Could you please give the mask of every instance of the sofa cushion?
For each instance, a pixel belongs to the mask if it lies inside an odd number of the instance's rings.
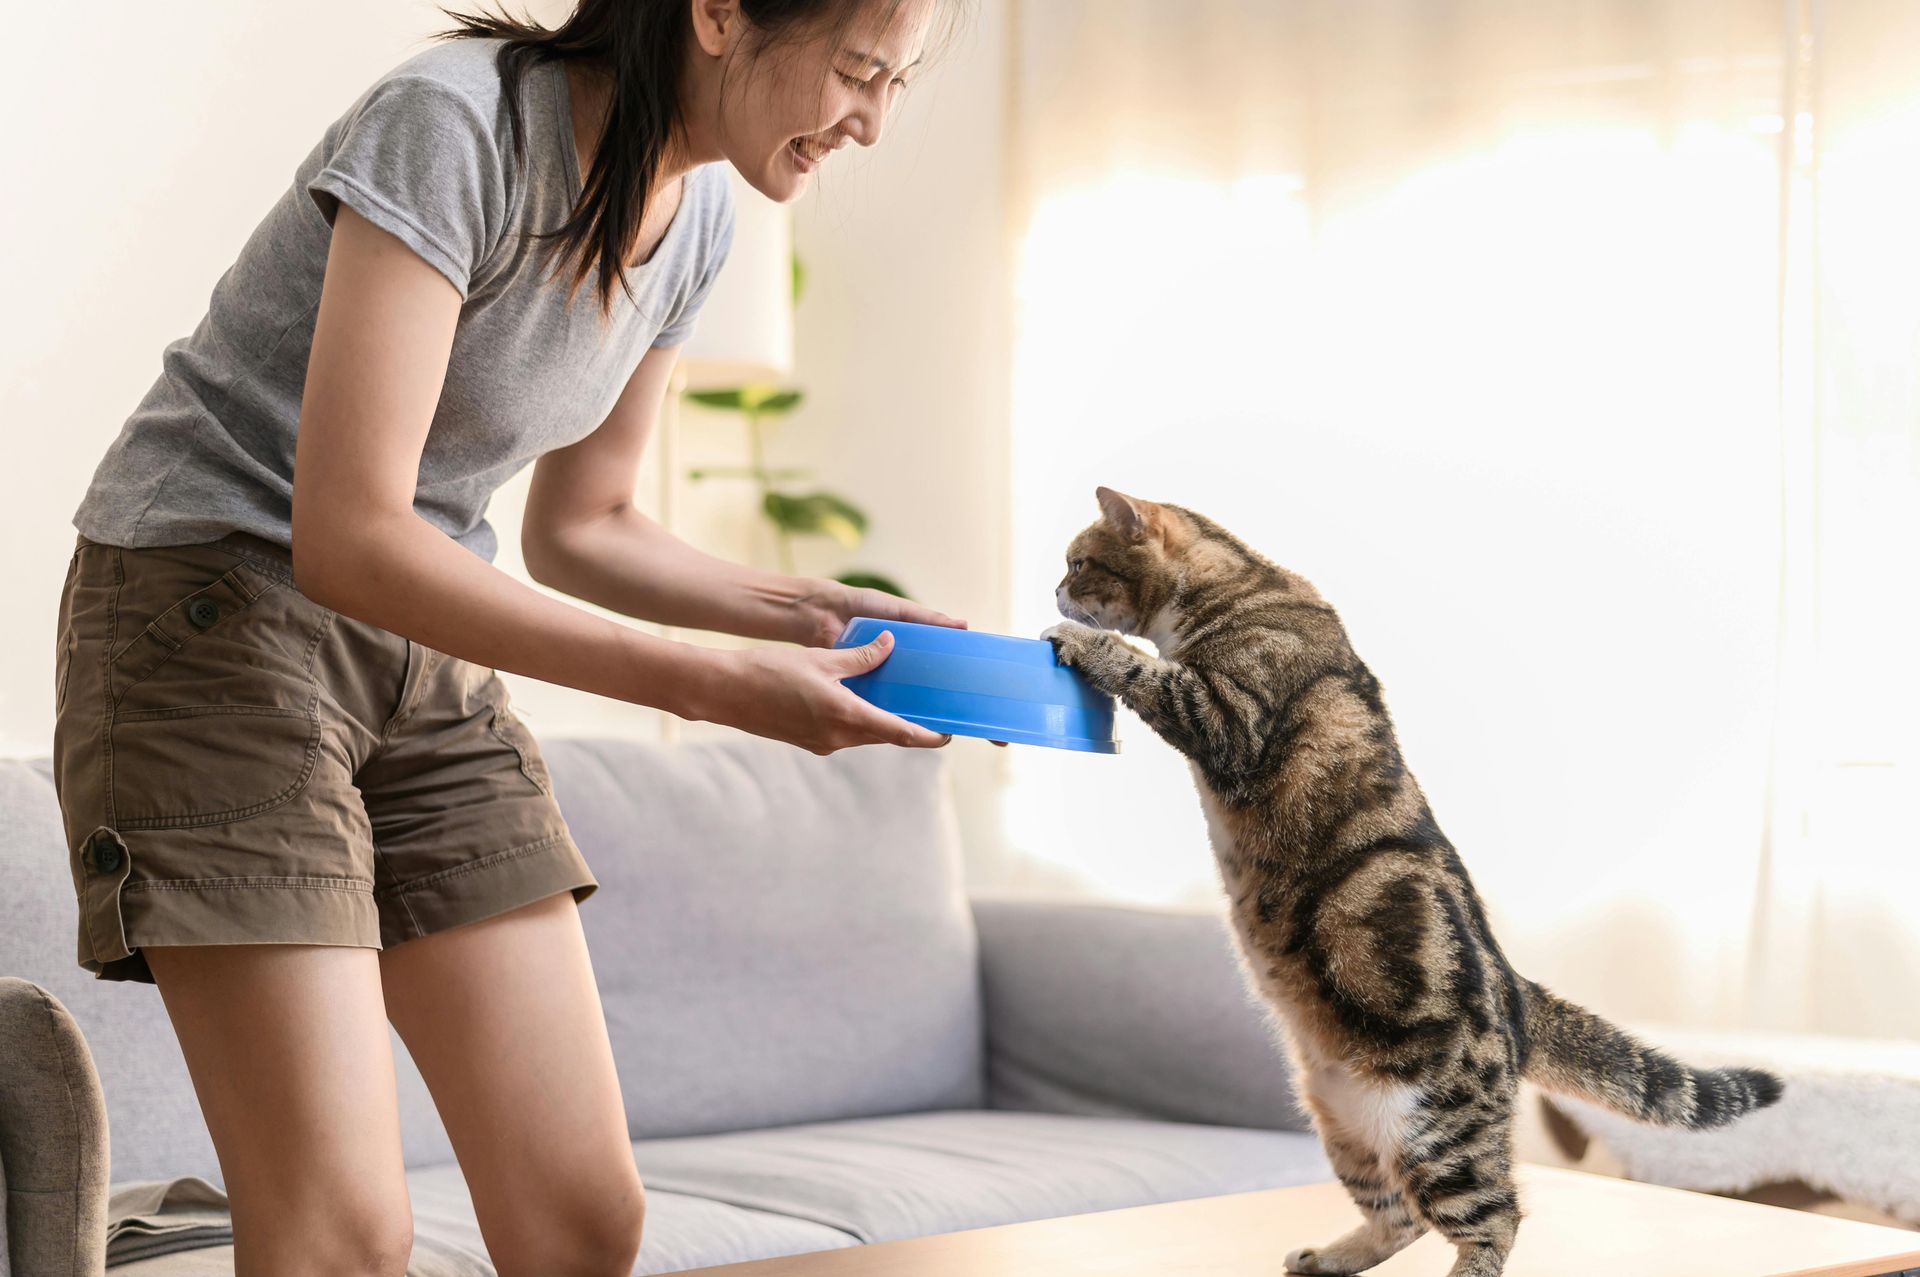
[[[1134,1120],[1021,1113],[962,1111],[917,1114],[685,1139],[643,1141],[635,1145],[636,1160],[649,1191],[684,1193],[808,1221],[872,1242],[1167,1201],[1324,1181],[1333,1177],[1316,1138],[1305,1134]]]
[[[646,1223],[635,1273],[669,1273],[715,1264],[732,1264],[859,1244],[846,1234],[822,1225],[678,1193],[648,1190]],[[493,1268],[459,1167],[448,1165],[414,1169],[407,1174],[407,1196],[413,1200],[413,1256],[407,1265],[407,1277],[493,1277]],[[110,1267],[114,1277],[232,1277],[234,1262],[230,1217],[218,1212],[227,1225],[224,1238],[210,1245],[137,1259]]]
[[[637,1273],[654,1274],[1056,1216],[1328,1180],[1331,1172],[1312,1136],[1292,1133],[1088,1117],[967,1111],[927,1113],[695,1137],[638,1141],[633,1150],[647,1188],[647,1221]],[[407,1176],[415,1226],[412,1277],[488,1277],[491,1271],[465,1182],[456,1164],[413,1169]],[[116,1277],[232,1277],[232,1247],[226,1244],[117,1265]]]
[[[974,922],[961,887],[958,838],[941,762],[933,752],[872,745],[821,757],[782,743],[742,735],[719,742],[677,745],[601,740],[559,740],[544,746],[555,794],[602,888],[581,910],[635,1138],[703,1133],[922,1109],[979,1105],[984,1089]]]
[[[1298,1131],[1311,1129],[1307,1116],[1296,1101],[1280,1037],[1266,1006],[1252,993],[1222,910],[1170,910],[1076,901],[976,897],[973,906],[981,944],[981,967],[989,1049],[989,1104],[995,1108],[1143,1118]]]
[[[854,1245],[858,1240],[847,1233],[814,1222],[649,1187],[646,1196],[646,1219],[637,1273],[653,1274]],[[465,1181],[456,1165],[411,1170],[407,1178],[415,1219],[416,1253],[426,1238],[440,1264],[417,1263],[413,1268],[446,1267],[447,1252],[458,1251],[484,1266],[486,1253]]]

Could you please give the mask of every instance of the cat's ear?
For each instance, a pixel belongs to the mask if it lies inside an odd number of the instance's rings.
[[[1095,494],[1107,523],[1124,539],[1131,542],[1141,540],[1155,527],[1153,503],[1137,500],[1110,488],[1099,486]]]

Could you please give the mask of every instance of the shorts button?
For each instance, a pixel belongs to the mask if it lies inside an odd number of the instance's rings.
[[[121,862],[121,852],[119,846],[110,835],[103,833],[95,836],[91,843],[91,848],[93,863],[96,870],[103,873],[110,873],[116,871]]]
[[[202,629],[208,628],[218,620],[220,614],[218,606],[209,599],[202,598],[194,601],[188,608],[188,618],[193,625]]]

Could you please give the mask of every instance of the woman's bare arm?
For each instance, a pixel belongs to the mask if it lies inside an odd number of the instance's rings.
[[[651,349],[642,359],[605,422],[584,440],[544,455],[536,462],[522,526],[522,551],[529,574],[542,583],[623,614],[680,627],[799,642],[809,630],[799,605],[809,592],[803,581],[711,557],[673,536],[631,503],[642,455],[655,427],[679,348]]]
[[[676,537],[632,504],[642,455],[657,425],[678,348],[662,348],[645,354],[605,422],[584,440],[541,456],[536,465],[522,526],[522,551],[528,571],[539,582],[623,614],[671,625],[816,646],[831,645],[852,613],[949,626],[962,623],[922,604],[869,592],[855,593],[836,581],[767,572],[709,555]]]
[[[419,462],[441,390],[461,303],[451,283],[398,240],[342,205],[337,211],[309,363],[297,438],[292,518],[294,571],[299,590],[325,606],[474,663],[741,728],[823,753],[864,742],[941,745],[946,738],[880,711],[845,689],[838,680],[883,661],[889,645],[823,652],[779,649],[734,654],[656,638],[524,586],[418,517],[413,508]]]
[[[539,593],[487,563],[417,516],[413,507],[419,460],[441,389],[462,300],[449,282],[399,241],[341,205],[336,218],[311,351],[297,438],[292,518],[294,571],[300,590],[319,603],[474,663],[680,712],[684,693],[701,684],[710,652],[653,637]]]

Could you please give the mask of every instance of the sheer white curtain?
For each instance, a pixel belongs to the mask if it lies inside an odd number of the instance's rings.
[[[1916,831],[1916,440],[1920,435],[1920,47],[1914,2],[1317,0],[1030,0],[1017,8],[1012,70],[1018,268],[1013,442],[1015,624],[1026,634],[1047,626],[1066,539],[1094,515],[1096,483],[1201,509],[1322,586],[1383,684],[1411,763],[1525,971],[1622,1015],[1872,1034],[1920,1034],[1920,837]],[[1183,764],[1130,717],[1120,758],[1013,751],[1006,820],[1027,884],[1137,900],[1216,899],[1201,815]]]

